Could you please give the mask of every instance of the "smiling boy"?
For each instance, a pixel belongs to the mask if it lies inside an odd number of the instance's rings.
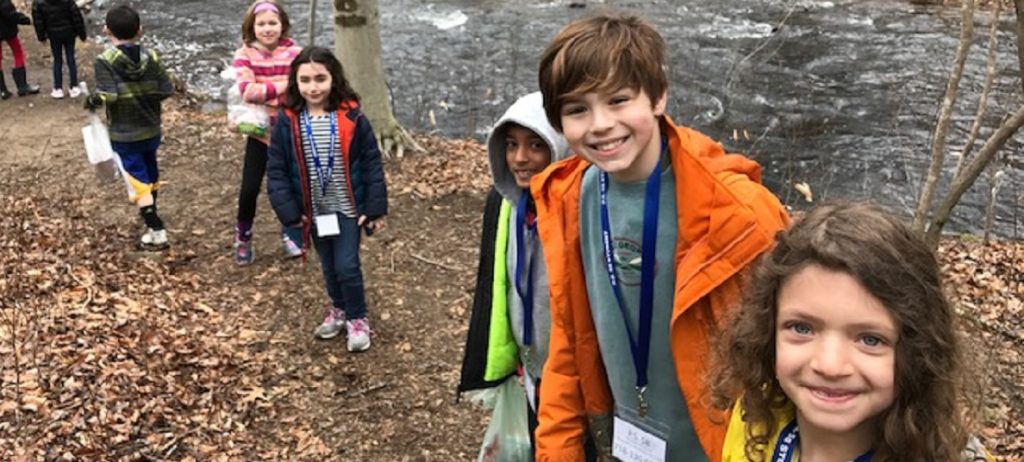
[[[541,391],[537,460],[582,461],[583,443],[589,430],[604,455],[624,460],[719,461],[726,420],[707,408],[705,379],[710,341],[738,295],[742,271],[772,244],[774,233],[789,221],[777,198],[760,184],[760,166],[743,156],[726,154],[720,144],[695,130],[675,125],[665,113],[667,97],[665,41],[647,22],[635,16],[611,13],[573,21],[559,32],[542,55],[539,77],[547,118],[567,139],[575,156],[551,166],[530,182],[537,206],[539,233],[546,259],[551,299],[551,338]]]

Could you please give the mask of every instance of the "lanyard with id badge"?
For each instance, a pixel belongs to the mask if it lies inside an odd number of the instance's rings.
[[[772,457],[771,462],[791,462],[799,445],[800,438],[796,420],[792,420],[781,432]],[[872,449],[856,458],[851,462],[870,462],[875,451]]]
[[[525,350],[524,355],[528,363],[531,359],[531,347],[533,343],[534,328],[533,315],[534,288],[533,287],[535,254],[527,258],[525,234],[528,230],[531,239],[536,239],[536,221],[531,225],[527,223],[527,211],[529,203],[529,192],[522,193],[516,207],[516,236],[517,256],[514,275],[515,279],[514,283],[515,289],[523,307],[523,335],[522,339]],[[531,375],[529,366],[524,363],[524,384],[531,409],[537,410],[536,395],[536,379]],[[526,288],[521,287],[525,267]]]
[[[308,110],[304,110],[302,114],[306,134],[308,139],[312,157],[316,171],[322,199],[326,197],[328,187],[333,176],[335,158],[337,157],[335,151],[335,140],[337,136],[337,115],[333,111],[329,113],[330,121],[330,139],[326,162],[327,164],[325,169],[317,148],[312,129],[312,125]],[[337,212],[336,213],[319,214],[314,217],[314,222],[317,236],[322,238],[340,235],[340,225]]]
[[[630,329],[628,312],[624,303],[613,255],[610,217],[608,207],[608,173],[602,171],[599,176],[600,217],[605,261],[611,287],[622,316],[629,342],[636,378],[635,386],[638,406],[636,415],[626,411],[622,405],[614,418],[612,455],[623,462],[661,462],[665,460],[667,444],[667,432],[646,429],[637,424],[646,418],[648,407],[645,395],[648,383],[647,371],[649,359],[654,297],[655,261],[661,177],[661,158],[648,178],[645,193],[643,224],[640,300],[637,335]],[[662,152],[667,146],[663,143]]]

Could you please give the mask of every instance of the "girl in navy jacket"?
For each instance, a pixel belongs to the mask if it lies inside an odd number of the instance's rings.
[[[361,229],[368,234],[383,228],[387,207],[387,193],[380,152],[369,121],[359,109],[359,98],[345,79],[341,64],[328,49],[310,46],[299,54],[291,65],[284,106],[273,127],[268,155],[268,191],[274,210],[283,225],[301,229],[306,248],[311,241],[320,257],[325,284],[332,303],[315,333],[317,338],[326,339],[334,337],[344,329],[348,337],[348,351],[364,351],[370,347],[370,334],[362,273],[358,254]]]

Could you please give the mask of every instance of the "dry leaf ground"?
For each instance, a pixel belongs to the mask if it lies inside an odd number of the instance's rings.
[[[315,255],[305,263],[285,260],[277,246],[276,222],[262,197],[256,224],[257,259],[253,267],[237,268],[229,257],[243,140],[225,131],[222,116],[199,113],[182,105],[183,97],[167,105],[165,142],[160,154],[165,187],[159,201],[174,246],[168,253],[139,253],[134,246],[142,228],[120,184],[99,182],[84,160],[79,132],[86,118],[77,101],[56,101],[39,96],[0,101],[0,460],[297,460],[462,461],[474,458],[488,417],[467,403],[453,403],[478,253],[480,217],[488,176],[483,148],[477,142],[420,137],[429,152],[386,163],[393,204],[388,229],[363,243],[362,255],[375,334],[373,349],[364,354],[347,354],[341,340],[317,342],[311,336],[325,299]],[[966,323],[979,348],[975,362],[985,374],[980,436],[1003,461],[1024,461],[1024,399],[1021,351],[1024,346],[1024,247],[1019,243],[948,242],[941,253]],[[48,82],[42,48],[30,44],[32,81]]]

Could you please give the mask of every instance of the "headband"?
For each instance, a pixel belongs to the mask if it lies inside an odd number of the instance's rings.
[[[272,11],[279,14],[279,9],[274,3],[268,2],[259,3],[254,9],[253,11],[253,15],[268,11]]]

